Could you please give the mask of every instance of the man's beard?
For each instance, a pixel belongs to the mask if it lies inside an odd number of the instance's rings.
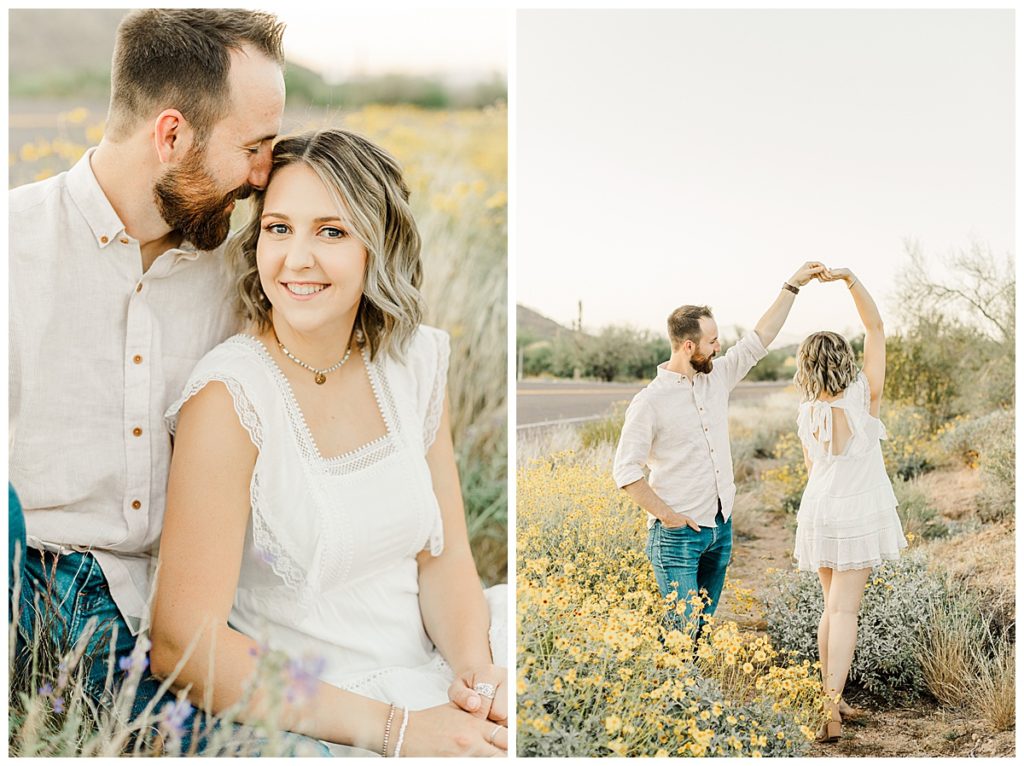
[[[690,360],[691,366],[698,372],[706,374],[710,374],[713,368],[713,354],[709,356],[702,356],[695,350],[693,355]]]
[[[220,192],[205,166],[205,152],[194,148],[177,167],[170,168],[154,185],[154,197],[162,217],[171,228],[200,250],[212,250],[224,242],[230,231],[230,212],[227,207],[237,199],[244,199],[252,193],[252,187],[247,184],[226,194]]]

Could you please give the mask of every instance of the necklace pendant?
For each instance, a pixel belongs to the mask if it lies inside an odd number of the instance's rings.
[[[321,385],[325,383],[326,379],[326,375],[321,372],[317,372],[315,376],[315,380],[316,384]]]

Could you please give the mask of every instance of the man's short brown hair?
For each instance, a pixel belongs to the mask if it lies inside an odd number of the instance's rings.
[[[686,340],[690,340],[696,344],[700,343],[702,336],[702,329],[699,322],[702,317],[713,318],[710,307],[706,306],[684,305],[673,311],[667,321],[669,337],[673,350]]]
[[[198,143],[202,144],[212,128],[230,109],[229,75],[231,51],[248,45],[284,67],[282,42],[284,27],[272,14],[238,9],[142,9],[127,14],[118,27],[112,63],[111,96],[106,132],[114,140],[126,137],[139,122],[167,108],[178,109],[195,131]]]

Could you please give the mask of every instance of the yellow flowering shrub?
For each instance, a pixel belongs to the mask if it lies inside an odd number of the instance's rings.
[[[522,756],[652,756],[797,755],[804,752],[821,718],[820,687],[815,668],[780,655],[765,636],[741,632],[735,623],[709,618],[709,627],[697,642],[690,633],[668,628],[667,611],[682,606],[660,596],[645,552],[645,516],[613,485],[609,470],[594,465],[593,453],[566,452],[533,461],[519,470],[517,480],[518,747]]]

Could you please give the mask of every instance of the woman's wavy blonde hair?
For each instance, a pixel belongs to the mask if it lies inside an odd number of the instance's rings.
[[[341,208],[348,211],[354,234],[367,250],[367,262],[361,301],[358,310],[355,327],[359,329],[372,358],[380,351],[401,358],[422,319],[423,305],[420,289],[422,270],[420,257],[421,241],[409,204],[409,190],[402,177],[400,164],[389,154],[360,135],[338,129],[327,129],[282,139],[274,146],[271,178],[282,167],[302,162],[318,175]],[[261,288],[256,256],[266,191],[256,191],[252,197],[252,217],[229,245],[229,256],[238,274],[237,282],[239,309],[244,316],[263,330],[271,326],[271,305]]]
[[[806,401],[818,400],[822,395],[836,396],[846,389],[856,378],[858,373],[852,347],[844,337],[834,332],[822,331],[811,335],[804,339],[797,352],[796,371],[794,382]]]

